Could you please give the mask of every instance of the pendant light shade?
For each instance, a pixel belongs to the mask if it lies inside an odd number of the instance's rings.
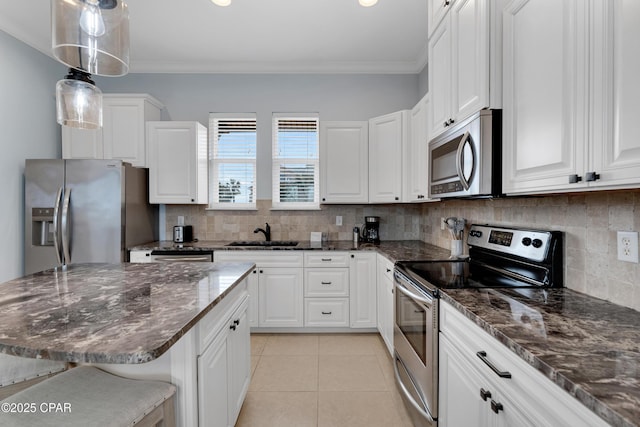
[[[56,84],[56,98],[57,122],[62,125],[71,127],[87,129],[96,129],[102,127],[102,92],[96,87],[89,74],[83,72],[75,69],[70,69],[67,76]]]
[[[52,0],[52,43],[53,55],[61,62],[69,67],[78,69],[90,74],[106,76],[121,76],[128,73],[129,65],[129,17],[128,8],[123,0]]]

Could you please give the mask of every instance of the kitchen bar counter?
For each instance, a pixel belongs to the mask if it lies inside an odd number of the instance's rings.
[[[614,427],[640,426],[640,312],[626,308],[567,289],[562,288],[546,290],[514,290],[460,289],[446,290],[442,297],[467,317],[597,414]]]
[[[250,263],[156,263],[150,264],[83,264],[69,266],[66,270],[52,269],[0,284],[0,352],[11,355],[81,363],[106,363],[133,364],[151,361],[164,353],[240,283],[255,266]]]
[[[219,251],[224,250],[286,250],[310,250],[343,251],[359,250],[368,251],[375,251],[394,261],[419,259],[424,260],[436,260],[447,259],[451,251],[420,241],[383,241],[378,245],[368,244],[359,244],[356,248],[351,241],[337,241],[317,242],[301,241],[294,247],[226,246],[232,241],[202,241],[180,244],[169,241],[157,241],[129,248],[131,250],[175,251],[195,252],[207,250]]]

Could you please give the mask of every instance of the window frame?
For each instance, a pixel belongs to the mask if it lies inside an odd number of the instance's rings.
[[[273,113],[272,116],[272,177],[272,210],[320,210],[320,198],[319,194],[320,190],[319,176],[320,164],[319,152],[320,134],[320,124],[319,113]],[[315,159],[311,158],[277,158],[279,121],[284,119],[297,120],[295,119],[315,120],[316,126],[316,148]],[[280,200],[280,166],[288,164],[301,164],[299,163],[314,164],[314,202],[284,202]]]
[[[258,138],[257,117],[257,113],[209,113],[209,177],[209,203],[206,210],[257,210],[257,162]],[[217,120],[247,120],[252,119],[256,126],[254,154],[256,155],[252,158],[232,158],[218,159],[214,157],[217,132],[217,126],[213,123]],[[218,178],[219,165],[224,164],[235,164],[249,164],[253,165],[253,201],[248,203],[238,202],[219,202],[219,185]]]

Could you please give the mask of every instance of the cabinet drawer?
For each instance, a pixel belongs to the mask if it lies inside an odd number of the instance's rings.
[[[305,289],[305,297],[347,297],[349,294],[349,268],[305,268],[305,279],[304,283]]]
[[[332,327],[349,327],[349,298],[305,298],[305,326]]]
[[[150,263],[151,261],[151,250],[134,250],[130,251],[130,258],[129,262],[134,263]]]
[[[304,267],[349,267],[349,252],[337,252],[331,251],[329,252],[319,252],[305,253],[304,258]]]
[[[303,253],[300,251],[281,251],[259,250],[255,251],[233,250],[226,251],[217,249],[214,253],[214,261],[227,262],[242,262],[247,261],[255,263],[257,267],[303,267]]]

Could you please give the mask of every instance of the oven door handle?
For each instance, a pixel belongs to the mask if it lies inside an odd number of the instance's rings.
[[[456,159],[456,168],[458,176],[463,187],[465,191],[470,189],[470,180],[472,179],[475,167],[474,166],[475,161],[473,148],[471,139],[470,138],[470,133],[466,131],[461,140],[458,146],[457,150]],[[464,169],[464,161],[465,163],[464,154],[464,149],[467,143],[468,143],[470,147],[471,159],[471,171],[468,178],[465,176]]]
[[[397,282],[396,283],[396,287],[399,291],[407,296],[413,300],[421,303],[429,305],[429,306],[433,304],[433,299],[426,298],[409,291],[406,287],[401,284]]]
[[[210,257],[206,256],[166,256],[154,256],[152,259],[157,262],[209,262],[211,261]]]
[[[409,403],[417,410],[419,414],[430,422],[435,424],[435,421],[431,415],[421,407],[421,405],[417,402],[415,400],[407,388],[402,381],[398,368],[398,363],[404,363],[396,356],[394,356],[394,371],[396,382]],[[414,381],[411,378],[410,381]]]

